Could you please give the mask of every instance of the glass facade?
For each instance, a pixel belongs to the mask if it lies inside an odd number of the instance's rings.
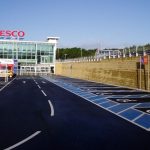
[[[47,42],[43,42],[25,41],[20,41],[2,40],[4,41],[0,41],[0,59],[17,59],[19,64],[21,65],[36,64],[49,64],[54,63],[55,59],[55,44]]]

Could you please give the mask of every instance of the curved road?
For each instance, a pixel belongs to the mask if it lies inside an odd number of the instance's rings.
[[[149,150],[150,145],[149,142],[150,137],[150,133],[112,114],[69,92],[57,86],[42,78],[38,77],[31,78],[25,77],[18,77],[0,92],[0,150],[9,150],[13,149],[20,150],[60,150],[108,150],[129,150],[133,149],[140,150]]]

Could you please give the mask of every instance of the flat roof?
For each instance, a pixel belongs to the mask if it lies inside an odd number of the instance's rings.
[[[57,40],[61,37],[47,37],[47,41],[49,39]]]
[[[18,43],[48,43],[46,44],[50,43],[48,44],[53,44],[55,43],[51,43],[47,41],[31,41],[17,40],[4,40],[0,39],[0,42],[5,42]]]

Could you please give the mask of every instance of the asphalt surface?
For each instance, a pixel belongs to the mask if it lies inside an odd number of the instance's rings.
[[[64,89],[42,78],[38,77],[31,78],[27,77],[17,77],[7,86],[0,92],[0,149],[6,149],[8,150],[12,149],[19,150],[59,150],[57,149],[66,150],[134,150],[132,149],[141,150],[150,150],[150,145],[149,141],[150,137],[150,132],[147,131],[107,111]]]

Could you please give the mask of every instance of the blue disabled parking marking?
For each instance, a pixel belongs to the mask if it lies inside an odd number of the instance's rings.
[[[101,99],[97,99],[93,101],[94,103],[98,104],[109,101],[103,98],[99,98]]]
[[[80,90],[76,90],[78,91],[74,91],[78,94],[85,92],[86,91]]]
[[[135,123],[136,123],[150,130],[150,115],[146,114],[144,115],[135,121]]]
[[[136,118],[142,114],[143,114],[143,113],[137,110],[130,108],[132,109],[129,109],[121,113],[118,114],[130,120],[132,120]]]
[[[137,108],[140,107],[150,107],[150,102],[146,103],[142,103],[137,106]]]
[[[71,86],[68,88],[71,90],[76,90],[76,88]]]
[[[70,90],[75,93],[79,93],[83,91],[80,90]]]
[[[75,88],[74,91],[77,92],[81,92],[83,90]]]
[[[104,88],[106,87],[101,86],[101,84],[95,84],[100,86],[98,87],[92,88],[96,85],[93,83],[87,81],[77,82],[77,80],[71,80],[73,79],[67,80],[63,80],[59,79],[59,81],[57,80],[50,80],[50,81],[63,88],[85,99],[94,103],[98,106],[122,118],[144,129],[148,131],[150,131],[150,116],[149,112],[150,108],[150,95],[148,92],[138,91],[137,90],[129,89],[124,90],[124,88],[113,86],[115,87]],[[136,93],[136,92],[142,92],[137,94]],[[123,91],[124,92],[126,93],[124,95]],[[134,92],[134,90],[135,91],[135,95]],[[89,87],[84,87],[87,86]]]
[[[80,92],[82,93],[78,93],[78,95],[82,96],[90,94],[87,92]]]
[[[89,100],[90,96],[91,98],[96,96],[95,95],[90,93],[82,97],[87,98],[88,98]]]
[[[148,94],[146,95],[142,96],[145,98],[150,98],[150,94]]]
[[[73,93],[77,94],[78,95],[81,93],[83,93],[83,91],[74,91]]]
[[[130,95],[111,95],[111,98],[121,98],[128,97]]]
[[[142,94],[140,95],[129,95],[128,98],[141,98],[146,95]]]
[[[103,97],[97,96],[93,96],[95,97],[87,98],[92,101]]]
[[[136,104],[129,103],[125,103],[127,104],[122,104],[115,106],[109,109],[112,111],[116,113],[118,113],[131,107],[135,105]]]
[[[106,103],[99,104],[103,107],[106,108],[113,106],[117,105],[116,104],[115,102],[109,101]]]

